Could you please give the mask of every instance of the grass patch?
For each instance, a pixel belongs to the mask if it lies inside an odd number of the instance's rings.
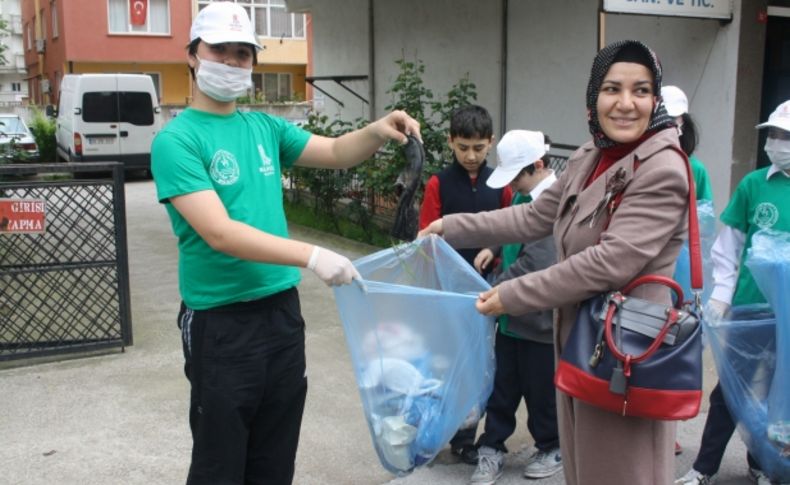
[[[327,216],[315,213],[313,208],[307,205],[290,201],[286,199],[284,205],[287,220],[293,223],[341,236],[356,241],[382,248],[389,248],[395,243],[387,232],[376,226],[370,227],[367,231],[357,223],[343,217],[338,217],[339,233],[337,228]]]

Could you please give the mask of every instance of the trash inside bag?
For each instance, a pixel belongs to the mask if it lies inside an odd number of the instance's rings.
[[[777,325],[776,330],[776,362],[774,378],[767,402],[768,437],[784,458],[784,473],[775,477],[783,482],[790,482],[790,384],[790,319],[790,249],[790,233],[770,230],[761,230],[753,235],[751,247],[747,256],[746,264],[760,289],[776,314]]]
[[[707,302],[713,289],[712,271],[713,267],[711,251],[716,238],[716,219],[713,204],[710,200],[698,200],[697,209],[700,233],[700,239],[702,256],[703,286],[701,294],[701,302]],[[676,264],[674,279],[681,285],[685,300],[693,300],[693,291],[691,286],[690,262],[688,241],[685,241],[681,248]]]
[[[745,262],[769,304],[734,307],[728,317],[714,325],[706,321],[704,327],[716,364],[727,405],[738,424],[737,429],[750,452],[771,479],[781,483],[790,482],[790,401],[789,397],[790,387],[790,304],[787,297],[790,292],[790,233],[760,231],[752,237],[752,244]]]
[[[335,295],[373,444],[383,466],[392,473],[402,475],[431,461],[459,429],[470,423],[476,424],[492,390],[495,365],[494,348],[494,320],[479,313],[474,307],[477,295],[491,287],[442,239],[432,236],[369,255],[354,262],[363,279],[360,283],[335,288]]]

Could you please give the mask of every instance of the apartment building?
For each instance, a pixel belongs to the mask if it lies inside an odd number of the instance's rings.
[[[21,0],[1,0],[0,5],[0,19],[5,27],[0,41],[4,47],[0,61],[0,109],[7,109],[19,106],[27,100],[28,92],[23,45],[23,32],[21,18]]]
[[[153,79],[162,105],[185,105],[191,100],[192,84],[186,62],[186,49],[192,17],[211,0],[21,0],[21,23],[24,60],[28,73],[27,87],[31,103],[39,105],[57,104],[60,81],[63,74],[113,72],[150,74]],[[288,14],[284,0],[237,0],[250,15],[261,42],[266,48],[259,55],[259,62],[254,71],[255,88],[261,98],[271,101],[305,99],[305,74],[307,70],[307,41],[308,17],[303,14]]]

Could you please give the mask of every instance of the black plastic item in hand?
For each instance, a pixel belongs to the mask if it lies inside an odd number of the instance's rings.
[[[404,147],[407,164],[404,170],[399,177],[399,181],[404,187],[400,197],[393,226],[390,235],[394,238],[405,241],[411,241],[416,237],[418,226],[418,212],[414,206],[414,198],[420,183],[423,165],[425,160],[425,154],[422,142],[409,134],[407,143]]]

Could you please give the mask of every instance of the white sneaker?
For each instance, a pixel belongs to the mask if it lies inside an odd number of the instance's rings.
[[[554,475],[562,469],[562,460],[559,447],[546,452],[538,450],[534,454],[530,456],[525,467],[524,473],[524,477],[534,479],[545,478]]]
[[[790,485],[786,482],[778,483],[780,482],[771,481],[770,479],[763,471],[749,467],[749,475],[754,481],[756,485]]]
[[[711,475],[707,475],[703,474],[692,468],[682,477],[673,482],[678,485],[708,485],[713,484],[716,478],[716,474]]]
[[[503,461],[504,453],[498,450],[485,446],[478,448],[478,462],[477,467],[470,480],[470,485],[494,485],[497,479],[501,478],[503,471]]]

